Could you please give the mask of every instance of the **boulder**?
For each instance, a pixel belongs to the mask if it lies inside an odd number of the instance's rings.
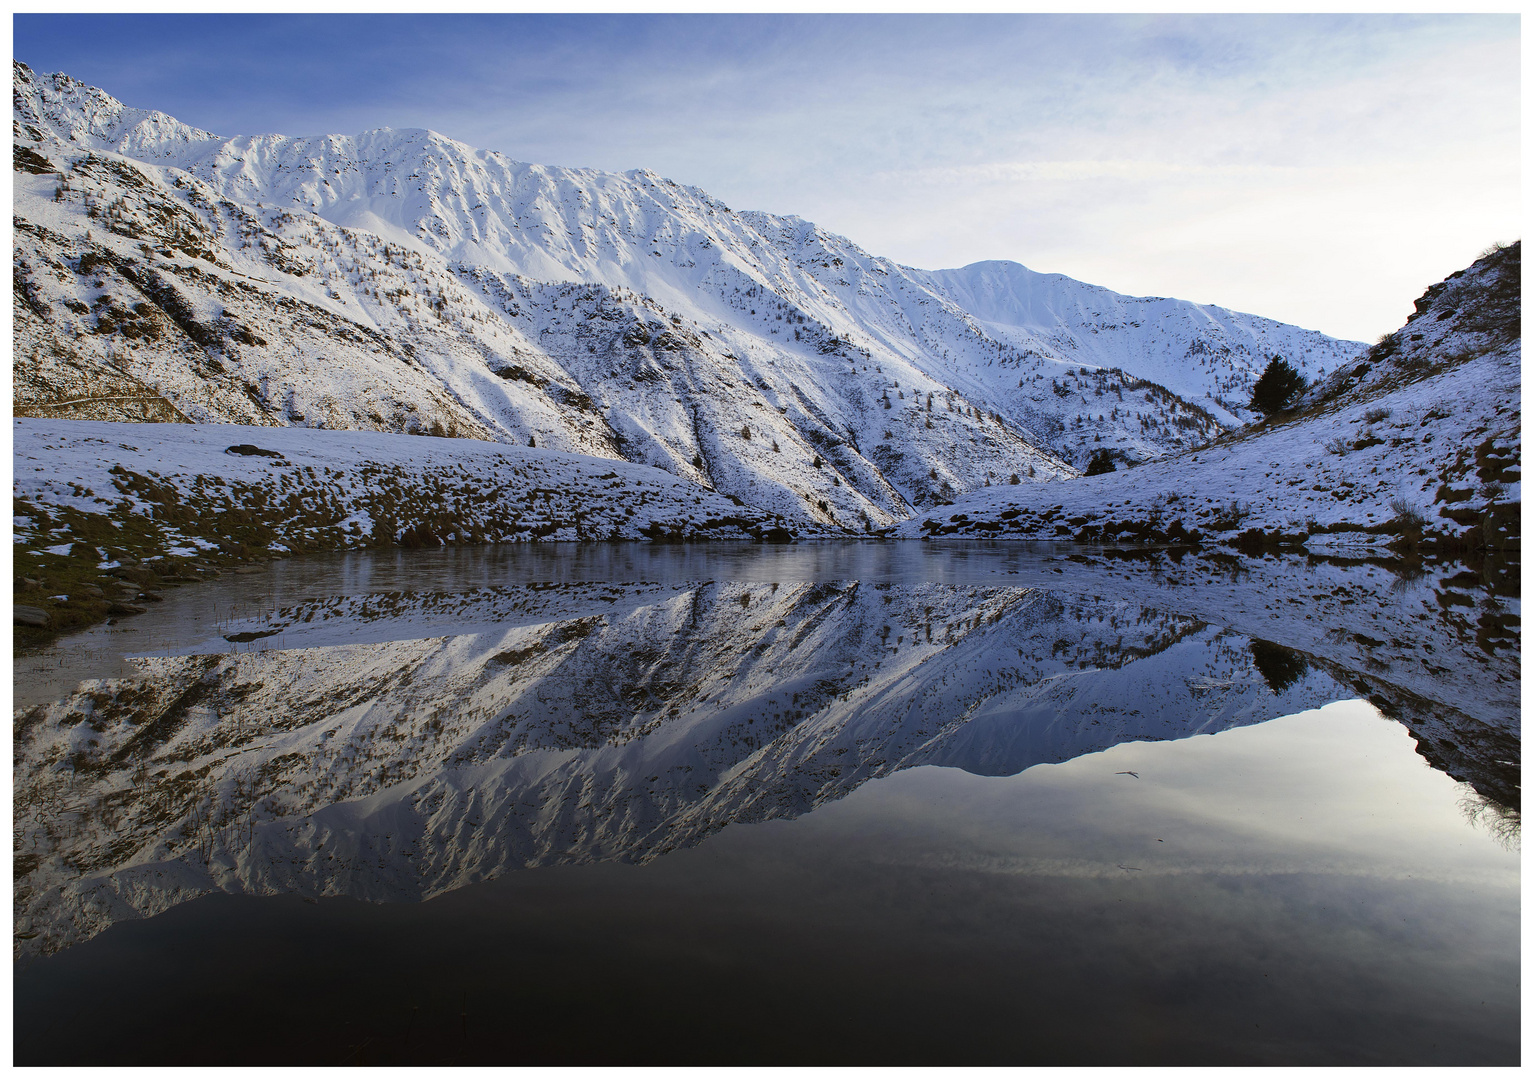
[[[44,628],[49,627],[51,620],[49,613],[45,609],[23,605],[14,605],[14,624]]]

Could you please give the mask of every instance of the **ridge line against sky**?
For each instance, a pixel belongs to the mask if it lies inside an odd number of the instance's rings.
[[[1245,311],[1364,341],[1399,327],[1424,288],[1520,230],[1518,15],[736,16],[14,15],[14,56],[40,72],[63,71],[139,108],[156,109],[218,134],[351,134],[374,127],[421,127],[522,160],[621,171],[642,167],[711,193],[732,207],[801,216],[897,262],[933,269],[1003,258],[1132,294],[1172,296]]]

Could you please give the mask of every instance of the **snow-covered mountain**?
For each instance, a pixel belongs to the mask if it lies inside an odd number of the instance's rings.
[[[1521,243],[1492,250],[1471,266],[1428,288],[1406,326],[1310,387],[1293,412],[1222,438],[1206,448],[1119,471],[1040,487],[977,492],[901,524],[899,533],[911,536],[971,535],[1088,541],[1243,538],[1259,547],[1273,541],[1304,542],[1315,551],[1336,540],[1388,542],[1432,535],[1457,545],[1508,550],[1517,548],[1521,502]]]
[[[1013,262],[991,261],[921,275],[971,314],[989,336],[1017,347],[1034,363],[1022,366],[1016,387],[1011,386],[1008,364],[970,372],[1021,411],[1047,401],[1041,383],[1057,373],[1038,358],[1061,360],[1076,365],[1100,399],[1105,376],[1117,398],[1108,417],[1093,417],[1101,400],[1067,401],[1061,413],[1068,427],[1096,440],[1105,422],[1129,416],[1142,420],[1139,441],[1128,444],[1130,461],[1153,459],[1168,440],[1153,424],[1160,419],[1152,406],[1168,391],[1205,410],[1224,426],[1257,418],[1248,405],[1254,378],[1274,354],[1282,354],[1309,378],[1335,369],[1339,354],[1334,340],[1258,317],[1176,299],[1126,296],[1057,274],[1040,274]],[[1101,442],[1123,448],[1121,438]],[[1343,357],[1360,350],[1351,344]],[[1065,381],[1072,388],[1089,384]],[[1123,391],[1132,395],[1126,406]]]
[[[88,681],[61,700],[19,711],[16,725],[17,951],[46,953],[211,890],[414,901],[517,868],[599,860],[643,861],[737,823],[796,816],[900,769],[932,763],[997,776],[1136,740],[1177,738],[1257,722],[1341,698],[1367,696],[1411,725],[1428,760],[1516,807],[1517,645],[1467,632],[1461,597],[1490,610],[1504,603],[1472,582],[1406,583],[1374,566],[1267,560],[1238,588],[1197,555],[1178,563],[1164,556],[1133,573],[1111,558],[1038,564],[1023,573],[1053,585],[954,585],[872,582],[546,583],[465,590],[373,593],[318,599],[227,622],[224,636],[253,650],[146,658],[141,677]]]
[[[928,273],[901,266],[798,218],[734,211],[705,193],[642,171],[619,174],[520,163],[425,131],[381,129],[353,137],[217,136],[121,103],[64,75],[38,75],[17,63],[14,92],[16,267],[15,409],[23,415],[202,421],[456,435],[648,463],[793,521],[865,532],[978,487],[1072,477],[1094,449],[1108,447],[1135,461],[1205,442],[1231,423],[1268,356],[1281,353],[1312,375],[1333,371],[1362,347],[1256,317],[1175,301],[1137,300],[1007,263]]]

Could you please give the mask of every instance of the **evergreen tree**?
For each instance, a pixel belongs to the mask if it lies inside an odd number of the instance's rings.
[[[1090,476],[1100,475],[1117,471],[1117,467],[1113,459],[1111,452],[1102,448],[1094,453],[1085,471],[1085,475]]]
[[[1309,384],[1300,372],[1280,356],[1274,355],[1254,387],[1250,407],[1269,418],[1287,410]]]

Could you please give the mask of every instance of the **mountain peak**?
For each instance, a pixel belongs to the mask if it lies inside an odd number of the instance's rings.
[[[160,159],[172,158],[176,149],[218,141],[220,137],[176,120],[161,112],[128,107],[106,92],[61,73],[36,74],[26,64],[13,61],[13,107],[17,124],[49,130],[57,137],[89,148]]]
[[[26,284],[18,351],[40,359],[17,370],[18,408],[62,408],[94,384],[148,387],[176,414],[209,421],[454,432],[508,443],[607,455],[655,466],[792,519],[866,532],[978,488],[1071,477],[1100,449],[1141,461],[1209,440],[1241,420],[1251,381],[1276,351],[1314,377],[1361,348],[1267,320],[1174,301],[1145,301],[1002,261],[936,273],[903,268],[801,217],[734,211],[708,194],[643,169],[620,173],[517,162],[425,129],[376,128],[357,135],[220,137],[123,104],[64,75],[36,77],[18,65],[15,111],[18,150],[43,162],[17,179],[18,279]]]

